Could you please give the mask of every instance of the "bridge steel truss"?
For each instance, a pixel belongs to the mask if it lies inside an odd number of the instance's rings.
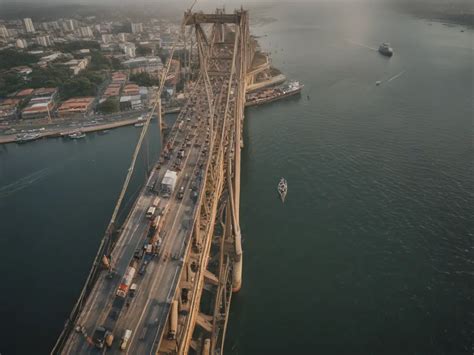
[[[185,12],[184,25],[194,28],[195,41],[199,58],[199,80],[205,87],[209,111],[208,123],[209,127],[209,155],[192,234],[192,243],[188,244],[180,277],[174,298],[178,301],[179,309],[178,329],[176,339],[168,340],[165,331],[155,350],[160,354],[186,354],[190,353],[207,354],[222,354],[232,294],[241,290],[243,255],[242,249],[239,212],[240,206],[240,171],[246,85],[246,75],[250,68],[255,50],[255,41],[250,37],[248,12],[242,9],[231,14],[226,14],[221,9],[211,14]],[[186,297],[182,297],[185,290]]]

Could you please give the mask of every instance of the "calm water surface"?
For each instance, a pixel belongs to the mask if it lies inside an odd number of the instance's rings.
[[[242,195],[241,220],[244,239],[244,282],[242,290],[233,300],[226,354],[471,354],[474,325],[472,306],[473,262],[473,234],[472,211],[474,193],[472,175],[473,63],[472,32],[399,14],[387,8],[304,4],[272,6],[264,14],[279,21],[254,27],[264,50],[271,51],[274,65],[306,85],[302,97],[247,111],[242,166]],[[110,132],[107,136],[90,135],[82,142],[54,140],[0,147],[0,262],[3,286],[0,295],[0,353],[5,354],[47,353],[56,339],[83,283],[110,215],[139,133],[132,127]],[[286,204],[278,203],[275,187],[281,175],[290,182]],[[372,49],[389,40],[395,49],[395,56],[389,60]],[[140,172],[133,180],[129,202],[144,180],[143,169],[147,158],[143,155]],[[150,144],[151,151],[158,151],[155,129]]]

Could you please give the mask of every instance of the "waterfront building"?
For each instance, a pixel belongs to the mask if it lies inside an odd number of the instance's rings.
[[[122,96],[120,99],[120,108],[122,111],[143,109],[143,106],[140,95],[134,95],[132,96]]]
[[[84,117],[90,113],[92,109],[95,98],[93,97],[78,97],[72,98],[67,100],[60,105],[58,109],[58,113],[60,117],[82,116]]]
[[[38,88],[32,92],[32,97],[29,102],[27,106],[22,111],[21,115],[23,119],[33,119],[40,118],[51,117],[51,111],[53,110],[58,93],[58,88]]]

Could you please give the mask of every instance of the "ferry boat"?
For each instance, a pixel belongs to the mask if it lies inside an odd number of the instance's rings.
[[[27,133],[25,134],[17,135],[15,141],[20,144],[29,142],[34,141],[41,138],[41,135],[37,133]]]
[[[74,132],[70,134],[69,133],[69,138],[74,139],[80,139],[85,138],[86,134],[80,131],[76,131],[78,132]]]
[[[279,182],[277,189],[281,199],[284,204],[286,196],[287,195],[288,187],[286,179],[285,179],[282,177]]]
[[[390,45],[390,44],[386,42],[381,44],[378,49],[378,52],[385,56],[391,57],[393,54],[393,49]]]
[[[246,106],[253,106],[267,103],[271,102],[291,96],[295,95],[300,94],[304,86],[304,85],[297,81],[292,81],[286,85],[279,86],[260,90],[247,94],[246,99]]]

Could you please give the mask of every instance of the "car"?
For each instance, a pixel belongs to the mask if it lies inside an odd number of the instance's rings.
[[[182,186],[178,192],[177,197],[178,200],[182,200],[184,196],[185,190],[184,186]]]

